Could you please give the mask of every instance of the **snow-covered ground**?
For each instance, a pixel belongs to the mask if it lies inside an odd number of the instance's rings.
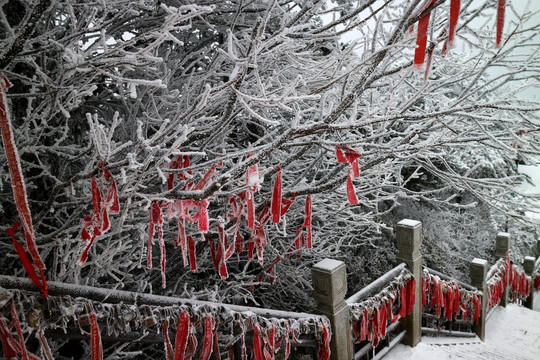
[[[407,360],[412,359],[416,360],[485,359],[493,360],[497,359],[540,360],[540,292],[536,292],[535,296],[534,311],[510,303],[507,308],[498,307],[486,325],[486,339],[483,343],[477,338],[470,339],[441,337],[437,338],[423,337],[422,341],[414,348],[404,345],[398,345],[383,358],[387,360]]]
[[[519,165],[518,170],[520,173],[530,175],[533,184],[526,182],[524,182],[518,186],[516,190],[522,193],[527,194],[540,194],[540,166],[535,166]],[[540,202],[538,202],[538,212],[526,212],[525,215],[536,222],[540,224]]]

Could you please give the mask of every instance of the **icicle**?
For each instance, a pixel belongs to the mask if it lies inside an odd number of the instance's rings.
[[[280,166],[276,167],[277,172],[277,176],[274,185],[272,199],[272,206],[271,204],[272,212],[272,223],[279,223],[281,217],[282,185],[282,171]]]
[[[496,43],[496,47],[500,49],[502,38],[504,25],[505,15],[506,0],[498,0],[497,19],[497,24]]]

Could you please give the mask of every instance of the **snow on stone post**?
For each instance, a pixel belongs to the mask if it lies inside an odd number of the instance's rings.
[[[341,261],[329,259],[324,259],[313,266],[312,271],[312,281],[314,289],[314,295],[318,304],[317,310],[324,315],[330,320],[332,334],[330,343],[331,355],[331,360],[348,360],[352,359],[352,340],[350,330],[350,311],[348,306],[344,300],[347,290],[347,281],[346,268],[345,264]]]
[[[415,346],[421,341],[421,322],[422,318],[421,305],[421,292],[422,280],[421,276],[422,270],[422,258],[420,253],[420,249],[422,242],[422,225],[419,221],[404,219],[397,224],[396,231],[396,239],[398,251],[397,259],[398,263],[402,262],[406,263],[408,268],[411,272],[416,280],[415,301],[411,314],[400,320],[400,326],[402,330],[406,330],[406,335],[403,339],[402,343],[411,346]]]
[[[476,258],[474,258],[470,265],[470,271],[471,285],[482,291],[481,304],[481,312],[478,324],[473,326],[473,330],[482,341],[486,340],[485,339],[486,309],[487,303],[487,288],[486,279],[488,268],[488,264],[487,260]]]
[[[496,236],[496,254],[495,254],[497,258],[506,258],[511,246],[510,235],[504,232],[499,232]],[[499,305],[503,307],[507,307],[509,300],[508,291],[508,287],[507,285],[502,294],[501,300]]]
[[[523,266],[524,270],[527,275],[531,276],[531,282],[530,286],[529,295],[526,299],[524,303],[524,306],[532,310],[533,309],[534,291],[534,274],[535,262],[535,258],[531,256],[526,256],[523,261]]]

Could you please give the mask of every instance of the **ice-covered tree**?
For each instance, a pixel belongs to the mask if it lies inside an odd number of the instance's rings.
[[[387,269],[393,261],[392,230],[400,203],[427,202],[442,212],[478,206],[516,220],[528,200],[510,196],[519,177],[512,163],[515,151],[530,162],[538,155],[538,102],[522,97],[523,91],[538,84],[538,24],[533,22],[533,11],[515,11],[513,2],[498,7],[497,1],[288,1],[124,1],[17,0],[0,3],[0,67],[3,96],[13,136],[0,154],[1,226],[7,230],[29,218],[20,212],[26,202],[33,226],[38,257],[44,260],[44,275],[49,280],[236,303],[251,303],[278,308],[310,308],[310,265],[325,257],[345,259],[358,285]],[[3,273],[26,276],[9,233],[0,234]],[[5,160],[9,148],[17,149],[24,183],[11,180],[17,171]],[[27,201],[16,202],[12,186],[25,185]],[[24,244],[23,235],[16,230],[13,236]],[[508,18],[497,26],[502,9]],[[32,246],[25,228],[28,250]]]

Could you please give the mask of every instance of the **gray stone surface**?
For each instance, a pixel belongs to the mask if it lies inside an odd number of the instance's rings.
[[[397,261],[406,263],[408,268],[412,273],[416,280],[415,298],[416,300],[412,310],[411,314],[400,320],[400,328],[408,332],[401,343],[411,346],[415,346],[421,341],[421,286],[422,258],[420,252],[420,247],[422,243],[422,226],[420,222],[413,220],[405,219],[398,223],[396,229],[396,245],[398,249]]]
[[[332,360],[348,360],[352,359],[352,340],[350,330],[350,311],[348,306],[344,300],[347,290],[347,283],[346,268],[343,262],[330,259],[324,259],[312,268],[312,281],[314,289],[314,295],[318,304],[317,310],[330,320],[332,333],[330,345]]]
[[[473,326],[473,330],[482,341],[486,340],[485,339],[486,309],[486,296],[487,292],[486,277],[488,269],[488,265],[487,261],[480,259],[474,258],[470,265],[470,271],[471,285],[483,292],[482,301],[481,312],[478,324]]]
[[[508,233],[500,232],[496,235],[496,256],[499,257],[505,257],[507,252],[510,251],[511,245],[511,241],[510,236]]]

